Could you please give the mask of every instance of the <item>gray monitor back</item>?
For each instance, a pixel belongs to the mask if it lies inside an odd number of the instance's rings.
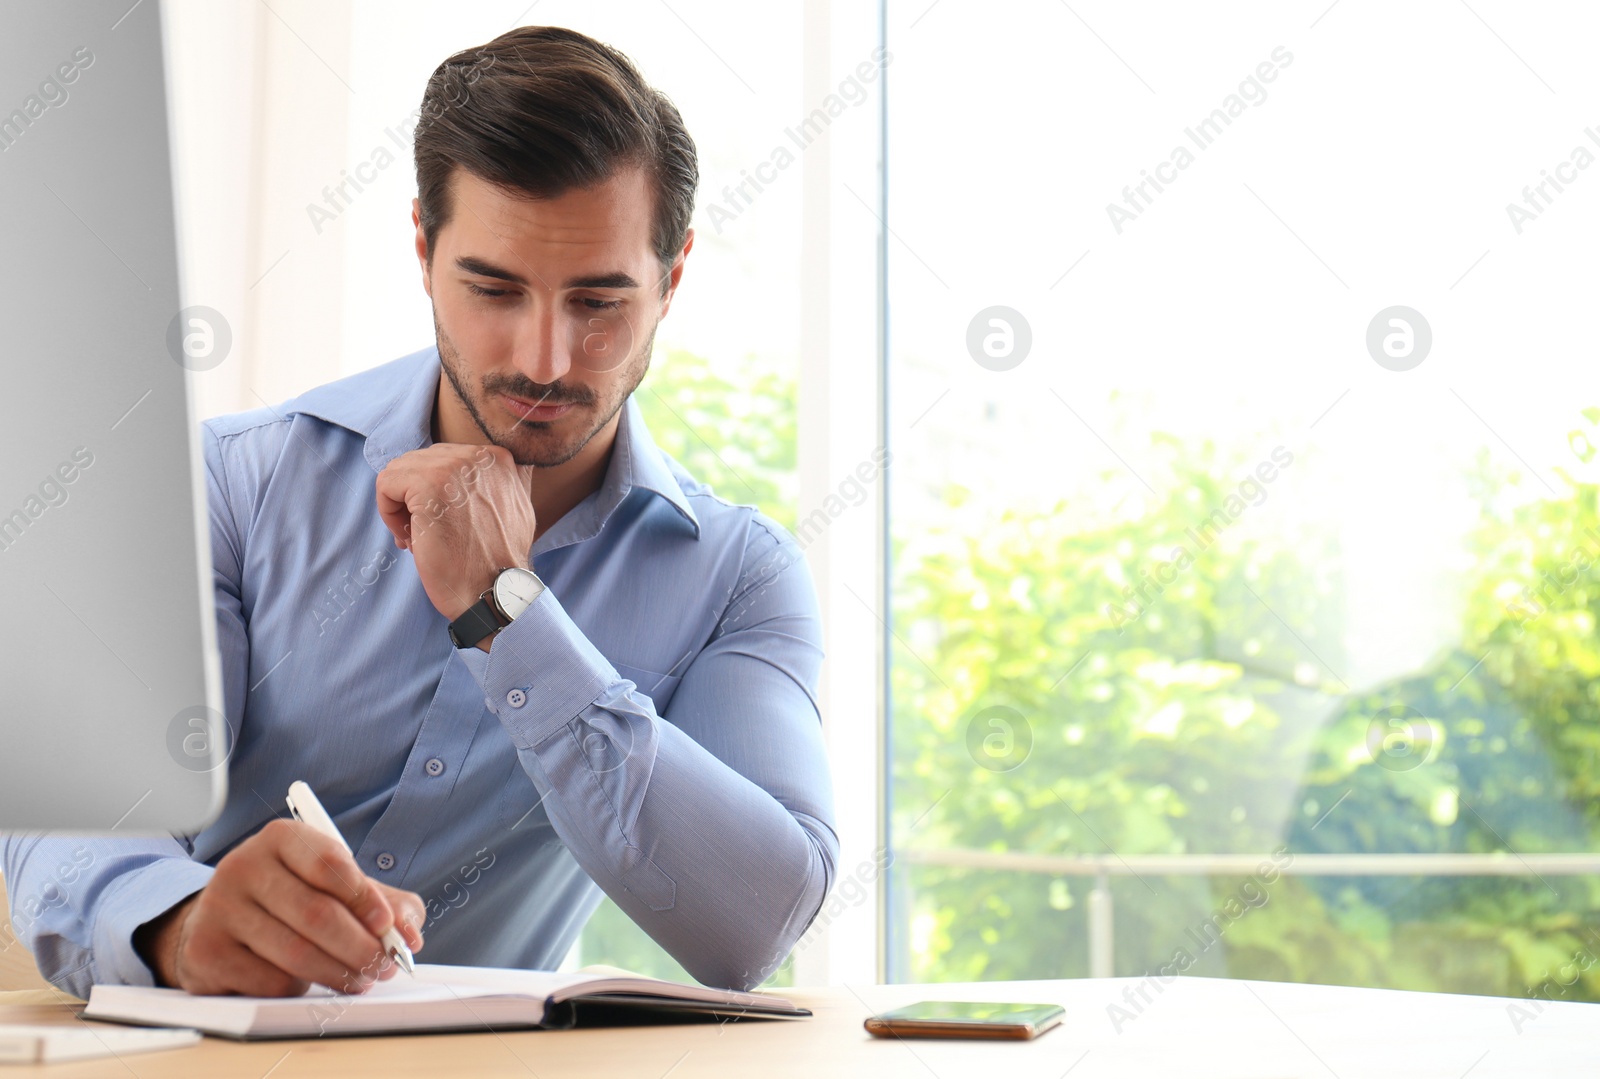
[[[227,742],[217,661],[205,487],[182,338],[205,328],[182,321],[159,0],[76,0],[70,3],[0,0],[0,348],[4,355],[0,412],[0,829],[127,833],[196,832],[217,815],[224,801]]]

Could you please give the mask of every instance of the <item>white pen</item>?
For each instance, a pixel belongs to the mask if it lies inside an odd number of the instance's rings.
[[[307,783],[297,780],[290,785],[286,801],[291,813],[295,819],[305,822],[318,831],[337,840],[348,852],[353,853],[330,817]],[[414,974],[414,957],[396,926],[392,926],[381,935],[380,940],[395,963],[409,974]]]

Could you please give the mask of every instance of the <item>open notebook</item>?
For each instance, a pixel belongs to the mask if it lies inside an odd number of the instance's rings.
[[[779,996],[707,988],[653,979],[610,968],[592,968],[572,973],[418,964],[414,978],[402,973],[358,995],[338,994],[317,985],[301,997],[194,996],[180,990],[116,985],[94,985],[83,1017],[143,1025],[182,1026],[232,1038],[251,1039],[529,1028],[565,1029],[577,1025],[677,1021],[699,1017],[799,1018],[812,1014]]]

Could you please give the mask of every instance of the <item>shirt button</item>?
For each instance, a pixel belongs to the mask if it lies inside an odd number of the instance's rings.
[[[526,693],[520,689],[512,689],[506,696],[506,700],[507,704],[514,708],[520,708],[525,705],[527,698]]]
[[[392,853],[386,851],[379,854],[376,858],[376,865],[381,870],[389,870],[393,868],[396,861]]]
[[[442,774],[445,769],[445,764],[440,758],[432,758],[425,762],[425,769],[428,775],[436,777]]]

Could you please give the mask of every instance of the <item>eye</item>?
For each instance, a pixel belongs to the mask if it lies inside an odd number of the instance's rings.
[[[620,308],[623,304],[623,300],[603,300],[585,297],[587,298],[581,298],[581,302],[590,310],[614,310]]]
[[[469,282],[465,285],[471,293],[477,296],[489,298],[497,298],[507,295],[507,290],[487,289]]]

